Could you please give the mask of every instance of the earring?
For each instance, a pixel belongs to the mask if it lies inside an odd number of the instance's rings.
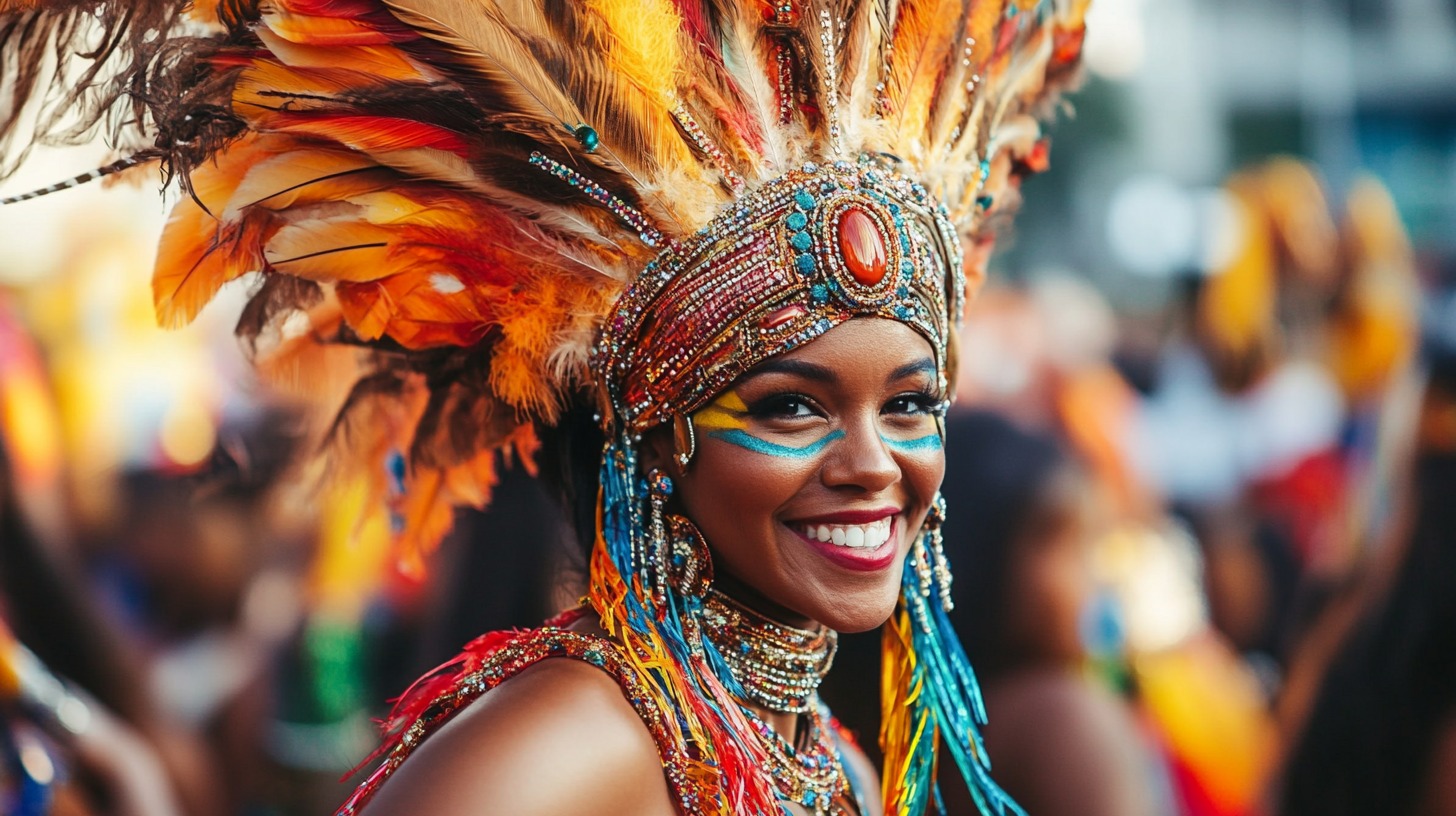
[[[676,414],[673,418],[673,426],[674,440],[676,452],[674,458],[681,471],[686,471],[688,465],[696,451],[696,436],[695,427],[691,416],[683,414]]]
[[[647,473],[650,507],[650,535],[648,544],[649,550],[645,555],[644,571],[650,571],[653,598],[661,614],[665,600],[667,573],[667,551],[670,545],[667,537],[665,519],[665,506],[673,491],[672,479],[660,469],[654,468]]]
[[[954,607],[951,592],[952,576],[950,571],[948,559],[944,553],[942,529],[946,513],[946,504],[943,496],[937,493],[924,525],[926,545],[930,563],[927,571],[932,574],[941,598],[943,609],[949,613]],[[922,592],[928,596],[929,580],[922,575]]]
[[[704,599],[713,581],[713,569],[711,554],[701,533],[687,517],[674,514],[667,517],[672,552],[669,571],[670,586],[683,602],[683,613],[680,618],[685,640],[693,654],[699,658],[704,657],[701,617]]]
[[[671,588],[685,598],[700,599],[705,596],[713,581],[713,567],[710,552],[702,535],[695,525],[684,516],[674,514],[667,517],[669,528],[672,555],[669,570],[669,577]]]

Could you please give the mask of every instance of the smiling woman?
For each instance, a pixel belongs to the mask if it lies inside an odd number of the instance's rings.
[[[948,622],[950,572],[940,545],[943,424],[962,306],[984,274],[979,264],[992,240],[987,227],[1015,207],[1021,178],[1046,165],[1038,115],[1077,75],[1086,0],[582,0],[232,0],[216,2],[0,2],[0,64],[24,67],[0,97],[0,113],[23,110],[70,39],[78,55],[55,68],[56,89],[40,129],[76,133],[75,102],[98,100],[92,123],[108,111],[153,143],[134,159],[162,158],[189,183],[163,237],[154,289],[163,321],[185,323],[230,279],[263,272],[238,331],[321,381],[357,377],[339,418],[334,472],[368,480],[389,510],[406,563],[420,563],[458,502],[485,500],[497,452],[545,453],[591,549],[590,590],[580,606],[536,630],[487,634],[404,695],[388,722],[381,762],[340,813],[605,814],[924,814],[937,803],[936,758],[948,754],[983,813],[1020,812],[992,780],[977,728],[984,715],[971,670]],[[816,694],[841,632],[885,627],[881,782]],[[23,125],[0,119],[0,144]],[[122,64],[87,72],[96,54]]]

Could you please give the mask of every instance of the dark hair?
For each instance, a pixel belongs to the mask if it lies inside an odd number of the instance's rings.
[[[601,459],[606,439],[595,416],[596,409],[590,393],[578,390],[573,396],[555,426],[540,433],[542,445],[538,461],[540,477],[553,495],[561,504],[576,539],[583,565],[587,564],[596,535],[597,495],[599,491]]]
[[[1358,624],[1328,670],[1309,717],[1286,766],[1279,811],[1282,816],[1338,816],[1377,813],[1414,813],[1431,771],[1430,762],[1436,741],[1456,710],[1456,503],[1456,456],[1426,456],[1415,469],[1416,515],[1405,558],[1387,594]]]
[[[946,432],[946,475],[941,489],[949,510],[944,527],[945,549],[955,575],[953,622],[977,671],[986,676],[1004,667],[1015,657],[1003,631],[1008,599],[1008,574],[1015,545],[1044,518],[1037,512],[1045,506],[1048,488],[1054,477],[1072,464],[1069,456],[1054,437],[1022,429],[998,414],[974,410],[950,416]]]

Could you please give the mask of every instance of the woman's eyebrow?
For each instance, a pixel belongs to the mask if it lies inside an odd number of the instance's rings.
[[[933,376],[937,370],[933,360],[927,357],[899,367],[890,374],[888,381],[892,382],[918,374]]]
[[[765,374],[778,373],[789,374],[820,382],[833,383],[838,379],[833,370],[827,367],[805,361],[789,359],[771,359],[764,362],[746,374],[743,379],[751,379]]]

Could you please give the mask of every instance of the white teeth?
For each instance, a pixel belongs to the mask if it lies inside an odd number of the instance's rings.
[[[860,525],[828,526],[823,524],[806,526],[801,531],[806,537],[818,541],[851,548],[868,549],[876,549],[888,541],[892,525],[892,518],[886,518],[870,524]]]

